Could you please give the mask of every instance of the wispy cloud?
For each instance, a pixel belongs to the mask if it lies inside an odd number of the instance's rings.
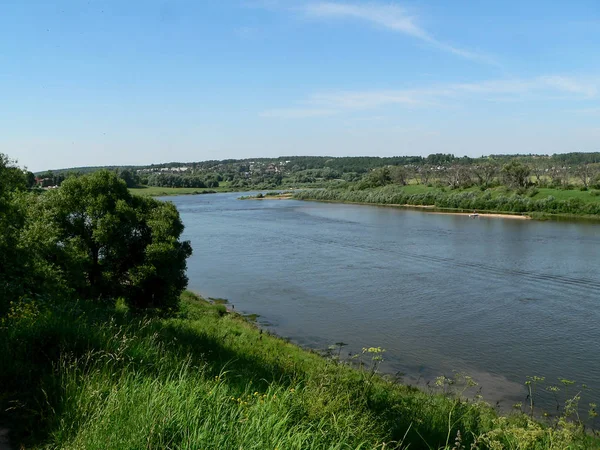
[[[321,116],[330,116],[347,112],[369,110],[390,106],[417,107],[440,106],[451,101],[481,100],[494,102],[519,101],[532,101],[554,99],[588,101],[597,99],[600,85],[600,80],[583,80],[562,76],[552,75],[526,79],[491,80],[481,82],[445,84],[413,89],[395,90],[375,90],[320,92],[311,95],[301,103],[302,106],[272,110],[261,113],[265,117],[297,118]]]
[[[305,118],[316,117],[331,116],[339,113],[339,110],[333,110],[314,108],[315,109],[305,108],[283,108],[281,109],[274,109],[265,111],[261,113],[261,117],[293,118]]]
[[[587,97],[595,97],[598,91],[598,87],[596,84],[581,82],[568,78],[560,76],[547,76],[540,78],[540,81],[550,87],[553,87],[559,90],[571,93],[583,95]]]
[[[396,5],[386,5],[374,3],[362,4],[357,4],[330,2],[311,3],[302,8],[307,15],[317,18],[344,18],[364,21],[420,40],[442,51],[467,59],[492,65],[499,66],[498,62],[489,56],[461,48],[437,39],[417,24],[416,18],[408,14],[406,10]]]

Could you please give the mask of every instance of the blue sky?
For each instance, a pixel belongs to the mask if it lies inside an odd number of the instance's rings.
[[[554,153],[574,151],[600,151],[600,4],[598,0],[582,1],[353,1],[294,1],[290,0],[138,1],[56,1],[0,0],[0,150],[33,170],[90,165],[133,164],[282,155],[425,155],[436,152],[475,156],[493,153]]]

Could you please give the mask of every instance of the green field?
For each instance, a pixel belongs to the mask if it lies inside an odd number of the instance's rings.
[[[2,387],[0,421],[10,427],[17,446],[32,448],[90,449],[122,448],[175,449],[386,449],[395,448],[428,449],[474,448],[481,449],[600,449],[599,441],[584,432],[583,423],[566,406],[561,418],[553,418],[543,425],[520,411],[504,418],[476,396],[477,387],[470,377],[458,374],[452,379],[438,377],[427,392],[386,380],[376,372],[385,351],[365,342],[363,352],[350,360],[340,361],[341,346],[334,346],[326,358],[259,330],[239,314],[229,312],[223,302],[210,303],[188,292],[183,295],[182,309],[174,319],[130,313],[122,302],[112,307],[90,302],[16,311],[0,326],[0,346],[5,362],[0,368]]]
[[[216,192],[230,192],[229,188],[225,186],[221,186],[217,188],[174,188],[150,186],[142,186],[144,187],[129,188],[129,190],[132,194],[144,196],[151,196],[155,197],[164,196],[187,195],[191,195]]]
[[[531,197],[534,199],[543,199],[552,196],[558,200],[579,199],[587,203],[600,203],[600,191],[594,190],[582,191],[578,189],[568,190],[545,188],[538,188],[539,193]]]

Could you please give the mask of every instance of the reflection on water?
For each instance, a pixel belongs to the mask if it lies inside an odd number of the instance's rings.
[[[185,238],[191,240],[195,252],[189,262],[190,288],[208,296],[228,298],[238,310],[257,313],[278,333],[304,345],[322,349],[339,340],[349,344],[343,352],[355,352],[368,345],[386,348],[386,371],[405,373],[405,380],[418,383],[457,371],[466,372],[481,382],[484,397],[507,404],[523,398],[523,383],[528,375],[545,375],[549,381],[563,376],[599,388],[600,362],[598,356],[600,281],[599,271],[600,225],[593,223],[543,222],[430,214],[402,209],[289,201],[238,201],[239,193],[168,198],[178,206],[186,227]]]

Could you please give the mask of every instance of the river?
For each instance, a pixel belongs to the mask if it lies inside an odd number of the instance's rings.
[[[382,207],[276,200],[238,200],[239,193],[165,198],[177,205],[186,227],[183,238],[191,240],[194,252],[188,263],[189,288],[208,297],[226,297],[237,310],[259,314],[261,324],[301,345],[321,349],[340,341],[348,344],[341,356],[375,345],[386,349],[384,370],[402,376],[405,382],[423,385],[441,374],[451,377],[454,371],[466,373],[480,383],[482,396],[506,409],[516,402],[525,400],[524,382],[527,376],[544,376],[550,384],[558,384],[559,376],[584,383],[593,389],[590,400],[599,399],[600,379],[600,225],[591,223],[548,222],[432,214],[425,212]]]

